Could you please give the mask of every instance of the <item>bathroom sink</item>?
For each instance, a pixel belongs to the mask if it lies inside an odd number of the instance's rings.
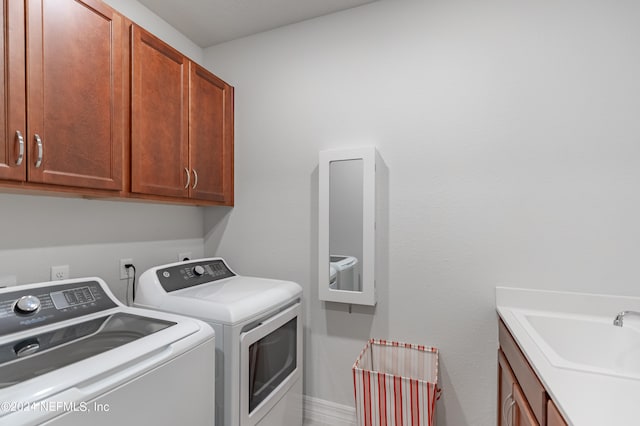
[[[556,367],[594,373],[632,378],[640,380],[640,329],[634,327],[631,321],[626,322],[624,327],[613,326],[614,313],[609,317],[569,315],[535,311],[514,311],[515,316],[532,338],[552,365]]]

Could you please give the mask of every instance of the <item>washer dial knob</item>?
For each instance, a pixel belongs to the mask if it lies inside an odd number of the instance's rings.
[[[193,268],[193,273],[197,276],[202,276],[205,272],[204,268],[200,265],[198,265]]]
[[[41,306],[41,302],[39,298],[35,296],[31,295],[26,295],[28,296],[24,296],[17,300],[16,305],[15,303],[14,311],[19,314],[23,314],[27,315],[32,314],[39,310]]]
[[[14,352],[17,357],[21,357],[25,356],[30,355],[36,352],[40,349],[40,344],[37,338],[31,338],[33,339],[28,339],[19,343],[14,346]]]

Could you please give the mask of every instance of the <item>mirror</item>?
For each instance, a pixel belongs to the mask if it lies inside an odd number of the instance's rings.
[[[324,151],[320,152],[319,177],[319,294],[320,300],[372,306],[376,304],[375,295],[374,263],[375,251],[375,212],[376,150],[372,147]]]
[[[363,159],[358,159],[331,161],[329,165],[329,288],[334,290],[355,291],[362,292],[362,280],[360,268],[363,250],[362,246],[363,220]]]

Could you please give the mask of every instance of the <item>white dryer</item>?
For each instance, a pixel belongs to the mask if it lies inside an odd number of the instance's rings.
[[[74,426],[87,425],[98,426],[140,424],[173,426],[179,424],[210,426],[214,423],[214,381],[208,376],[214,372],[215,339],[213,330],[205,323],[191,318],[122,306],[100,278],[84,278],[18,286],[0,290],[0,425],[33,425]]]
[[[141,274],[134,301],[136,306],[189,315],[207,322],[213,327],[216,333],[216,426],[300,426],[302,422],[302,371],[303,367],[302,342],[301,287],[295,282],[239,276],[219,257],[158,266]]]

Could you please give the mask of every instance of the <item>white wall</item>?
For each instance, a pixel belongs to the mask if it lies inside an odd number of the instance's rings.
[[[638,52],[640,3],[631,1],[571,0],[552,2],[382,0],[369,5],[213,47],[205,51],[205,61],[213,71],[236,87],[236,206],[232,211],[208,210],[205,214],[205,253],[223,255],[239,273],[291,279],[303,284],[306,304],[305,394],[352,405],[350,368],[367,337],[376,336],[434,345],[441,349],[440,380],[445,393],[438,407],[438,425],[495,425],[497,325],[493,289],[498,285],[640,295],[640,142],[640,56]],[[319,149],[365,144],[376,144],[390,171],[389,250],[389,282],[375,311],[362,307],[349,314],[346,307],[317,301],[317,162]]]
[[[139,274],[149,267],[159,264],[177,261],[177,253],[191,251],[194,257],[203,256],[203,209],[195,207],[113,201],[106,201],[23,195],[0,194],[0,220],[3,225],[0,232],[0,284],[14,279],[20,284],[50,280],[50,267],[56,265],[70,265],[70,277],[99,276],[106,280],[116,295],[124,301],[126,281],[119,280],[119,258],[132,258]],[[195,60],[202,60],[202,50],[135,0],[107,0],[109,4],[163,39]]]
[[[18,284],[46,281],[50,280],[50,266],[70,265],[70,278],[93,276],[99,276],[105,280],[118,298],[125,302],[126,282],[119,279],[119,259],[131,257],[139,275],[145,270],[155,265],[177,261],[179,252],[191,252],[195,258],[203,255],[203,208],[113,201],[105,201],[37,196],[0,194],[0,218],[4,224],[0,241],[0,281],[13,276]]]

